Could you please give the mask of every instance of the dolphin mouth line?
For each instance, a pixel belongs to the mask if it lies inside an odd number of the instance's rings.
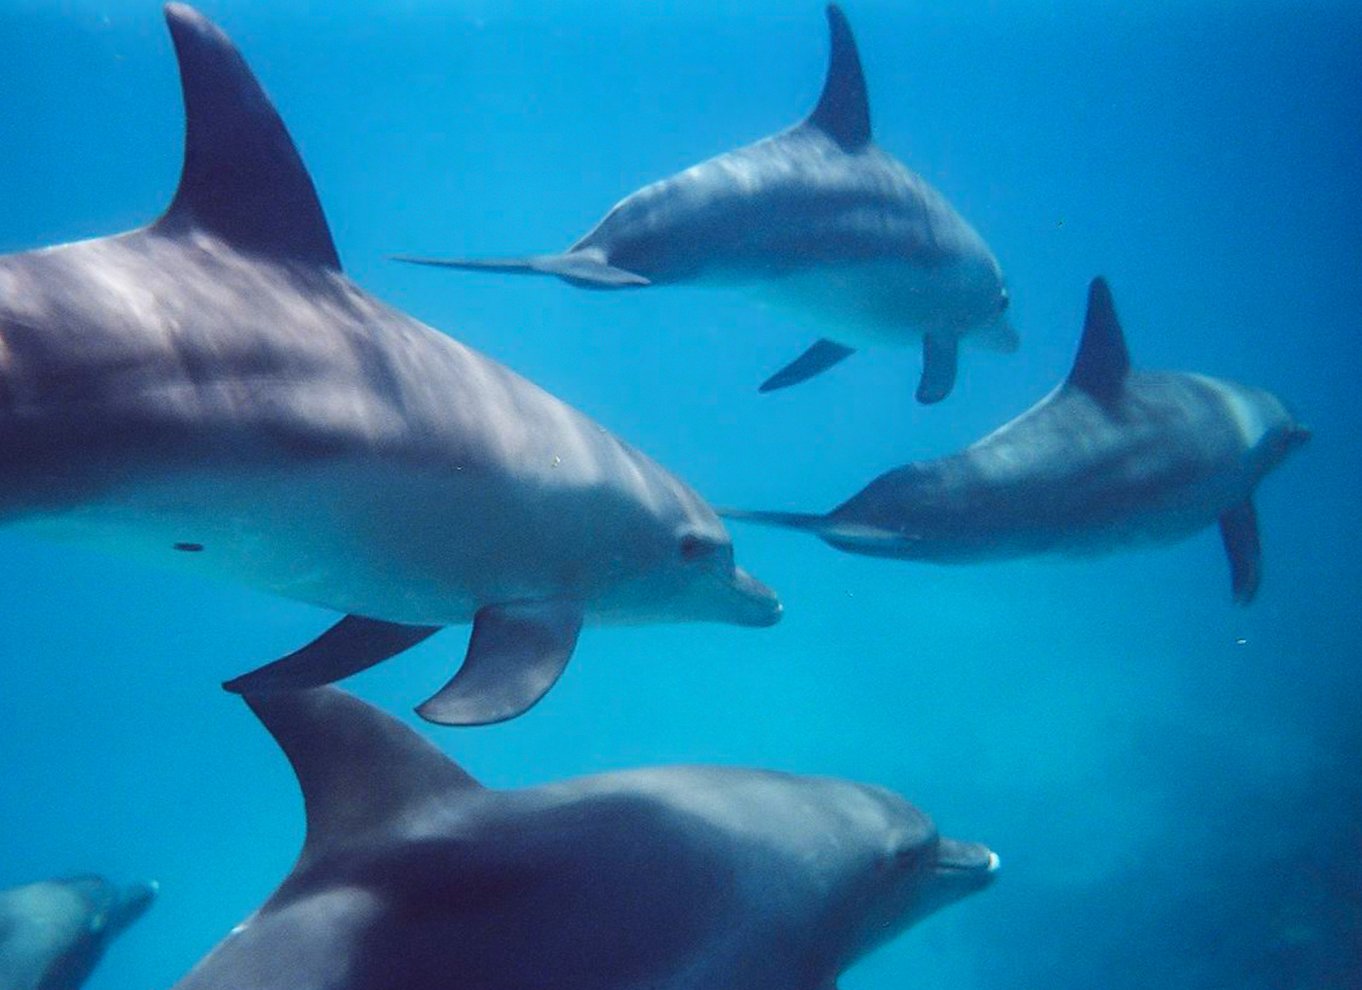
[[[982,861],[938,861],[934,868],[938,874],[950,876],[965,876],[979,874],[991,874],[996,872],[1000,869],[1001,861],[997,853],[990,850]]]

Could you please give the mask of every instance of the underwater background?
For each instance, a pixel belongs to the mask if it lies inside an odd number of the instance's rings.
[[[279,109],[314,177],[348,273],[373,292],[521,372],[674,469],[716,505],[825,511],[891,466],[953,451],[1032,405],[1069,370],[1091,276],[1110,278],[1136,366],[1200,371],[1272,389],[1314,430],[1314,439],[1259,489],[1266,581],[1252,608],[1233,607],[1219,533],[1116,557],[947,568],[841,555],[807,536],[733,525],[739,561],[782,593],[788,615],[770,631],[701,625],[587,630],[563,683],[526,717],[501,727],[422,730],[486,784],[507,787],[634,765],[707,761],[839,775],[893,787],[933,816],[945,834],[987,843],[1003,857],[998,883],[909,932],[845,976],[842,988],[1362,988],[1362,256],[1362,7],[1350,2],[850,2],[846,5],[865,63],[876,141],[936,185],[987,239],[1006,271],[1023,348],[1011,357],[968,350],[954,395],[933,408],[915,404],[916,352],[869,352],[792,391],[758,396],[755,386],[819,335],[818,328],[735,295],[683,288],[613,294],[579,292],[557,282],[415,269],[386,260],[393,253],[496,255],[561,249],[634,187],[801,119],[820,90],[828,44],[820,4],[809,2],[429,0],[217,1],[201,5],[235,39]],[[295,648],[333,621],[328,612],[3,531],[0,549],[0,887],[81,871],[162,882],[159,904],[115,945],[88,987],[106,990],[167,987],[264,898],[288,870],[302,840],[302,806],[286,762],[243,705],[217,683]],[[0,0],[0,252],[94,236],[146,223],[166,205],[178,178],[183,123],[175,63],[156,3]],[[399,713],[455,669],[467,632],[457,627],[346,685]]]

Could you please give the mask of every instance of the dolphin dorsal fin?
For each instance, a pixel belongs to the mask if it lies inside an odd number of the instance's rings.
[[[836,4],[830,4],[827,8],[831,44],[827,75],[819,102],[805,122],[820,129],[834,140],[845,151],[856,151],[871,142],[871,125],[865,81],[855,41],[846,17]]]
[[[303,857],[345,843],[353,837],[392,825],[411,809],[433,797],[480,790],[480,785],[445,755],[403,723],[338,688],[328,686],[313,689],[253,695],[245,700],[285,753],[292,766],[303,794],[308,825]]]
[[[1099,399],[1110,398],[1120,391],[1129,373],[1130,363],[1123,332],[1117,317],[1111,292],[1106,280],[1099,276],[1090,283],[1087,312],[1077,356],[1067,380],[1068,384],[1082,389]]]
[[[315,188],[281,119],[228,36],[188,5],[167,4],[165,14],[179,64],[186,116],[184,160],[179,187],[169,209],[154,227],[163,234],[193,229],[209,231],[244,251],[340,270],[340,264]]]

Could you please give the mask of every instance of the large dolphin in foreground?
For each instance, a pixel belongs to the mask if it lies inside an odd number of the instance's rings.
[[[834,780],[724,767],[669,767],[611,773],[512,792],[485,789],[409,728],[335,687],[247,699],[290,760],[300,783],[307,812],[306,840],[296,866],[271,897],[175,986],[175,990],[643,990],[833,990],[837,976],[860,957],[939,908],[990,884],[999,858],[981,845],[940,838],[930,820],[889,790]]]
[[[120,888],[102,877],[92,875],[44,881],[0,891],[0,990],[76,990],[85,983],[112,941],[148,910],[157,895],[156,883],[142,883]]]
[[[873,144],[865,83],[853,36],[840,8],[826,8],[832,36],[829,68],[820,101],[807,119],[786,131],[694,166],[630,194],[564,253],[500,260],[401,258],[408,261],[457,268],[555,275],[575,285],[607,289],[679,283],[736,284],[822,320],[829,334],[762,385],[763,392],[797,384],[833,366],[859,346],[923,344],[923,372],[916,396],[923,402],[940,401],[954,386],[959,342],[964,338],[1006,353],[1016,349],[1018,339],[1003,315],[1009,300],[997,261],[976,231],[927,182]]]
[[[578,412],[497,364],[368,295],[343,275],[314,187],[279,117],[227,36],[190,8],[172,4],[165,10],[181,69],[187,121],[184,169],[173,204],[155,224],[127,234],[0,258],[0,520],[234,578],[275,593],[348,613],[338,625],[292,656],[233,683],[255,691],[317,685],[363,670],[453,623],[474,622],[467,658],[453,681],[420,709],[432,721],[467,725],[512,718],[551,688],[568,660],[583,622],[719,621],[762,627],[778,620],[775,595],[734,566],[731,542],[714,512],[685,484]]]
[[[1077,357],[1068,378],[1037,405],[956,455],[909,464],[882,475],[855,496],[825,515],[730,510],[729,517],[811,531],[836,548],[867,555],[939,562],[966,562],[1047,553],[1094,554],[1137,544],[1180,539],[1218,521],[1231,567],[1234,599],[1245,604],[1254,597],[1261,579],[1259,535],[1252,495],[1260,480],[1310,436],[1275,397],[1262,390],[1196,374],[1132,370],[1108,285],[1100,277],[1091,283],[1086,320]]]

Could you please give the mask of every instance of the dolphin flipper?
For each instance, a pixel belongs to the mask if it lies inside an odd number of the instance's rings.
[[[349,615],[304,647],[282,658],[224,684],[226,690],[239,694],[255,694],[276,691],[292,691],[324,685],[362,671],[413,646],[439,631],[443,627],[405,625]]]
[[[1255,508],[1251,500],[1246,500],[1221,514],[1219,521],[1222,539],[1230,562],[1234,602],[1247,605],[1253,600],[1261,582],[1261,548]]]
[[[951,334],[927,334],[923,340],[923,368],[916,394],[917,401],[924,404],[933,404],[947,397],[953,388],[956,379],[958,360],[959,338]]]
[[[514,603],[483,607],[475,616],[468,651],[462,667],[445,687],[417,708],[417,713],[429,721],[446,725],[485,725],[517,717],[538,702],[559,679],[574,649],[584,618],[579,603],[551,601]]]
[[[825,371],[854,353],[854,349],[827,339],[819,339],[794,361],[770,377],[759,386],[759,391],[764,393],[781,389],[801,383]]]
[[[553,275],[579,287],[605,289],[640,287],[650,285],[650,280],[643,276],[611,265],[587,251],[569,251],[561,254],[502,259],[444,259],[402,255],[394,256],[394,260],[413,264],[469,270],[478,270],[518,274],[544,274]]]

